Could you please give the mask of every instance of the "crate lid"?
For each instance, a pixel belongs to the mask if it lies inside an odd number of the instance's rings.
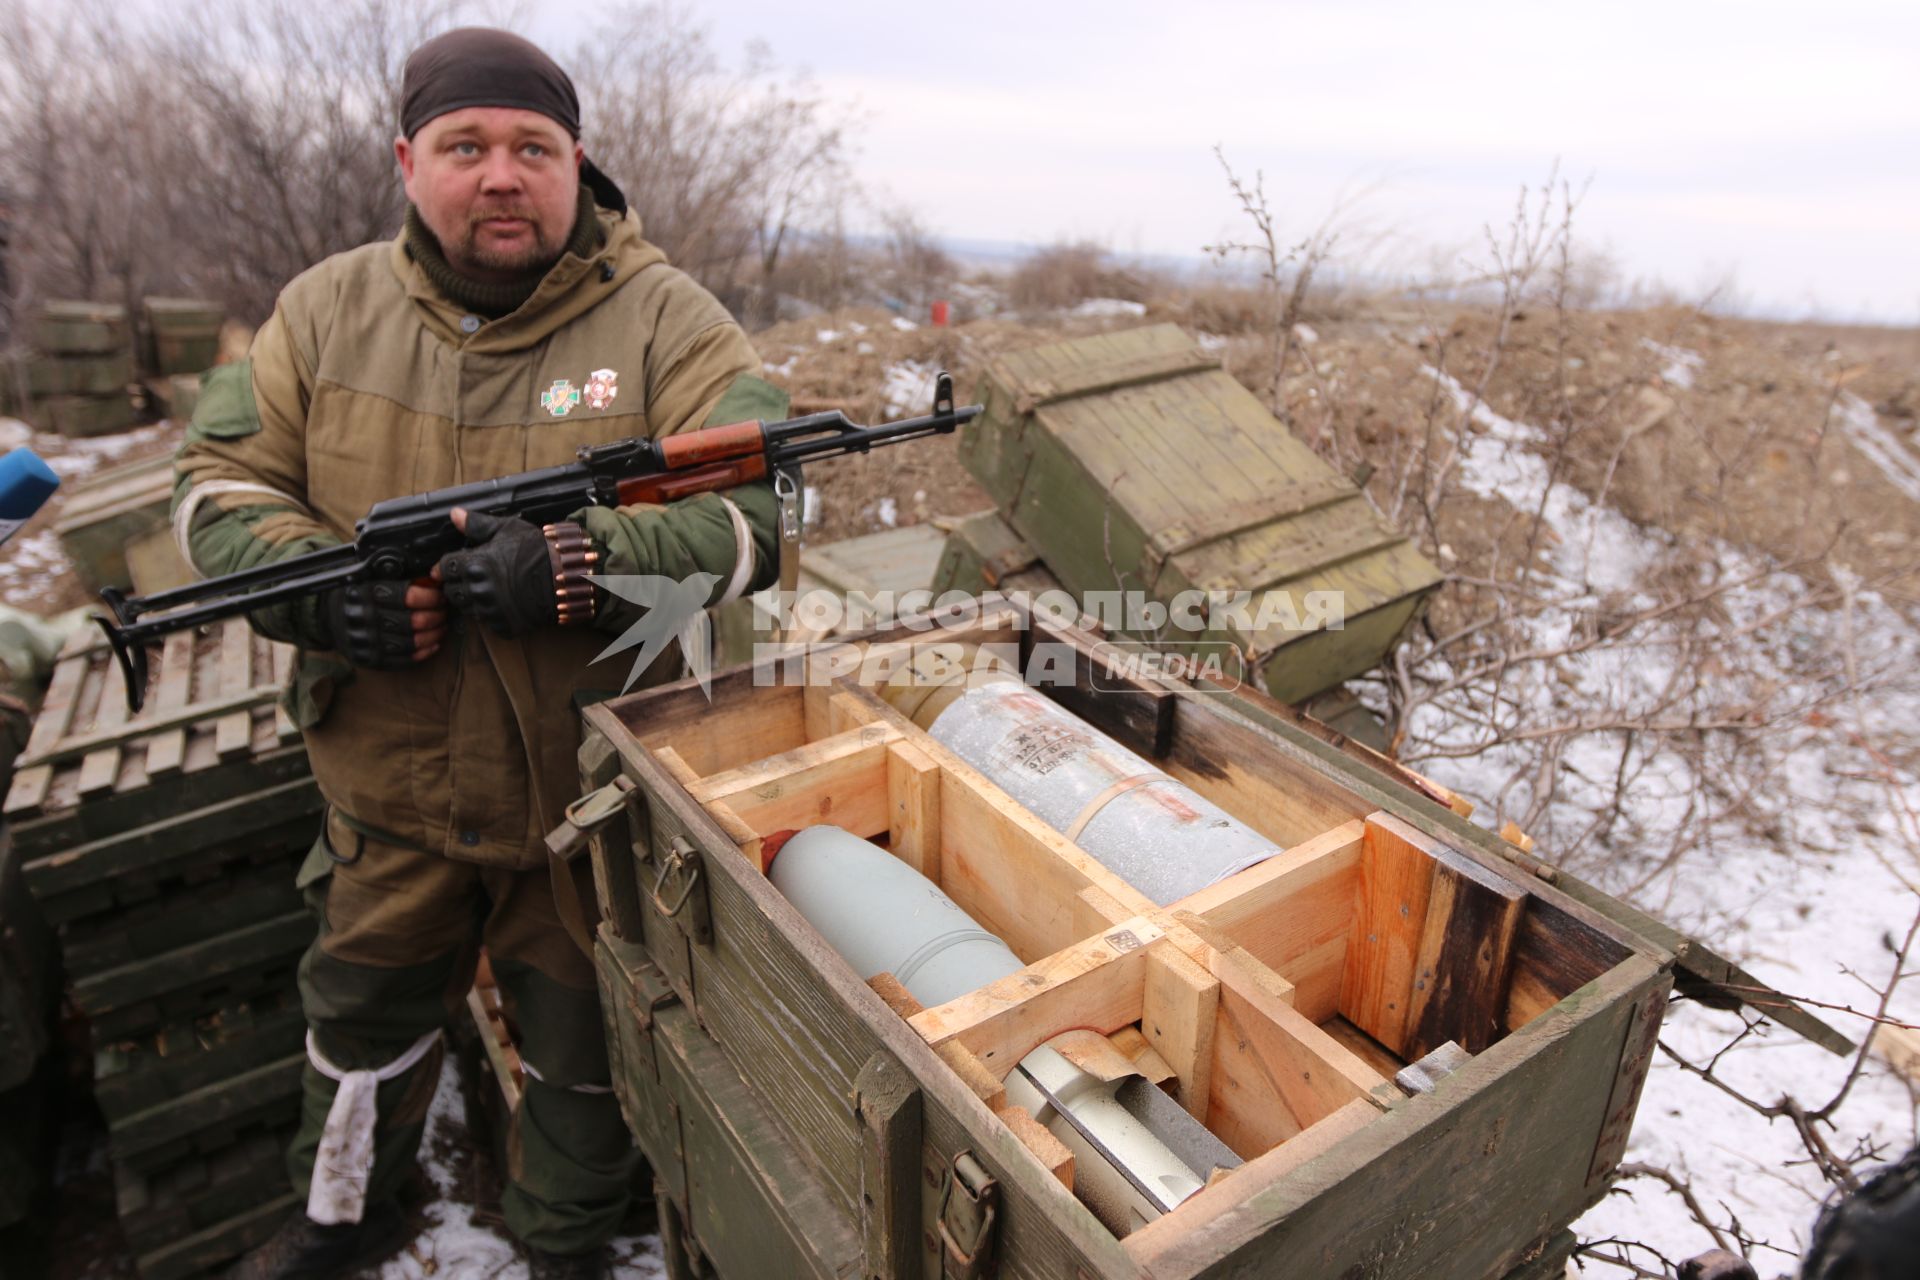
[[[962,439],[963,457],[1021,534],[1072,591],[1142,589],[1163,600],[1185,590],[1254,592],[1254,616],[1274,619],[1240,640],[1256,655],[1270,652],[1304,632],[1284,613],[1261,615],[1260,593],[1340,592],[1348,619],[1434,589],[1443,576],[1406,538],[1387,525],[1357,486],[1327,465],[1179,328],[1171,324],[1066,341],[1002,357],[988,371],[987,412]]]
[[[56,533],[63,533],[124,512],[157,505],[163,517],[170,502],[174,483],[173,459],[171,453],[164,453],[100,473],[71,488],[55,525]]]
[[[181,776],[254,760],[298,739],[298,731],[276,705],[278,694],[292,667],[293,649],[255,635],[242,617],[166,637],[154,669],[150,696],[140,713],[129,716],[120,672],[102,638],[91,631],[79,632],[62,652],[3,808],[11,821],[52,817],[102,797],[121,797]]]

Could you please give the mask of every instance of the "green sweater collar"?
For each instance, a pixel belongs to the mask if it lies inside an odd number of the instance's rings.
[[[420,216],[416,207],[409,204],[406,215],[404,237],[407,253],[418,264],[435,290],[453,303],[491,319],[512,313],[532,296],[551,269],[550,265],[529,271],[511,281],[479,282],[459,273],[445,258],[441,245]],[[600,249],[603,238],[591,192],[585,185],[581,186],[573,233],[560,256],[575,255],[585,260]]]

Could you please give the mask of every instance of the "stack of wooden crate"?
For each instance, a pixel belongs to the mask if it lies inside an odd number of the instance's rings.
[[[177,633],[164,644],[146,708],[129,716],[120,674],[106,648],[82,638],[61,659],[5,805],[28,889],[58,938],[72,1004],[89,1020],[97,1100],[108,1125],[121,1225],[143,1276],[159,1280],[196,1274],[264,1239],[293,1200],[281,1154],[298,1112],[304,1041],[294,971],[315,930],[294,883],[297,867],[317,836],[322,808],[297,731],[274,704],[292,654],[231,619],[199,633]]]
[[[135,378],[131,333],[125,307],[113,304],[81,301],[53,301],[42,304],[32,326],[34,353],[15,364],[14,401],[24,417],[37,426],[71,437],[93,436],[125,430],[135,423],[135,410],[128,391]]]

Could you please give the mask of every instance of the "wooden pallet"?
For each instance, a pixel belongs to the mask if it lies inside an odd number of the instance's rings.
[[[293,988],[299,961],[315,933],[313,918],[303,910],[174,952],[158,961],[111,970],[74,985],[71,995],[75,1005],[90,1016],[95,1047],[149,1034],[170,1023],[234,1003]]]
[[[145,911],[162,910],[181,890],[269,862],[283,866],[290,882],[299,861],[317,836],[323,802],[305,768],[304,756],[291,754],[260,768],[258,789],[196,809],[183,805],[155,822],[122,830],[39,858],[22,870],[43,916],[51,924],[67,926],[107,913],[137,918]]]
[[[143,1280],[179,1280],[211,1274],[219,1267],[257,1245],[264,1243],[303,1200],[297,1193],[288,1192],[250,1210],[199,1231],[172,1244],[137,1256],[136,1265]]]
[[[290,674],[294,650],[254,635],[243,618],[233,618],[197,632],[175,633],[160,648],[146,705],[139,714],[129,715],[121,675],[102,639],[82,633],[62,653],[4,806],[24,860],[29,861],[257,789],[274,764],[282,776],[305,773],[304,749],[290,720],[275,706],[278,693]]]
[[[208,1085],[144,1111],[134,1113],[109,1123],[110,1149],[116,1164],[144,1174],[162,1171],[183,1160],[230,1146],[250,1133],[280,1130],[296,1122],[300,1110],[302,1072],[307,1059],[303,1046],[287,1057]]]
[[[313,843],[318,823],[318,812],[298,817],[241,845],[238,857],[219,858],[220,850],[185,849],[170,874],[147,879],[123,873],[95,884],[103,909],[70,920],[62,930],[61,949],[68,976],[76,980],[151,958],[301,909],[303,902],[294,882],[299,862]]]
[[[501,993],[492,973],[489,961],[483,948],[473,985],[468,994],[466,1003],[483,1051],[486,1067],[498,1087],[504,1116],[517,1108],[524,1089],[524,1068],[513,1029],[507,1021]]]
[[[164,1170],[145,1174],[119,1164],[114,1169],[116,1202],[121,1228],[129,1247],[137,1254],[151,1253],[247,1213],[290,1193],[285,1154],[291,1128],[250,1132],[237,1142],[179,1161]]]
[[[179,1020],[146,1037],[104,1045],[94,1052],[94,1098],[110,1124],[301,1051],[306,1023],[297,991],[288,987],[193,1018]]]

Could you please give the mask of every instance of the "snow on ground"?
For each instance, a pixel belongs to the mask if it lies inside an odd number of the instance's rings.
[[[1127,300],[1106,298],[1086,299],[1070,310],[1069,314],[1075,317],[1090,318],[1125,317],[1140,317],[1146,314],[1146,304]]]
[[[1848,640],[1876,693],[1860,705],[1838,704],[1779,735],[1766,792],[1751,798],[1746,820],[1714,822],[1674,858],[1666,847],[1701,795],[1698,760],[1664,753],[1643,761],[1627,787],[1610,852],[1587,848],[1568,868],[1705,941],[1787,993],[1870,1010],[1920,898],[1920,852],[1900,832],[1920,803],[1920,787],[1904,774],[1889,784],[1865,742],[1909,749],[1920,717],[1920,639],[1909,619],[1878,597],[1861,592],[1848,610],[1792,610],[1806,585],[1792,575],[1769,571],[1738,548],[1719,544],[1702,557],[1727,590],[1720,639],[1734,647],[1725,690],[1842,679]],[[1656,1054],[1627,1156],[1688,1178],[1718,1223],[1735,1216],[1748,1233],[1786,1252],[1756,1252],[1762,1276],[1791,1271],[1826,1189],[1787,1121],[1770,1122]],[[1672,538],[1639,526],[1563,484],[1550,486],[1543,431],[1499,416],[1445,375],[1429,370],[1484,430],[1466,437],[1457,482],[1527,512],[1542,509],[1552,535],[1545,591],[1561,603],[1529,619],[1527,641],[1543,649],[1566,643],[1603,593],[1624,594],[1627,608],[1653,603],[1639,587],[1674,551]],[[1506,692],[1545,718],[1643,706],[1665,688],[1678,647],[1656,626],[1636,644],[1588,652],[1510,679]],[[1716,1073],[1763,1104],[1789,1095],[1814,1108],[1836,1092],[1850,1064],[1770,1025],[1721,1059]],[[1582,1238],[1642,1240],[1676,1261],[1714,1246],[1673,1193],[1642,1178],[1593,1209],[1576,1226]],[[1597,733],[1571,739],[1557,765],[1564,787],[1535,836],[1592,830],[1599,808],[1614,803],[1621,760],[1620,735]],[[1892,1160],[1915,1140],[1914,1097],[1907,1086],[1874,1059],[1839,1113],[1829,1143],[1844,1154],[1865,1135]],[[1463,758],[1429,757],[1415,766],[1479,801],[1486,817],[1530,760],[1524,744]],[[1662,1041],[1690,1060],[1704,1063],[1743,1029],[1740,1017],[1680,1001],[1668,1013]],[[1883,466],[1920,500],[1920,470],[1858,399],[1839,406],[1848,431]],[[1416,714],[1410,740],[1428,747],[1470,743],[1476,733],[1442,706]],[[1901,988],[1891,1013],[1920,1021],[1920,981]],[[1684,385],[1701,364],[1666,349],[1669,381]],[[1827,1019],[1856,1040],[1866,1031],[1859,1019],[1831,1013]],[[1539,853],[1555,859],[1555,841],[1543,837]]]
[[[1872,406],[1853,392],[1842,392],[1835,403],[1835,407],[1850,442],[1877,465],[1890,483],[1909,499],[1920,502],[1920,459],[1881,422]]]
[[[47,575],[68,572],[68,563],[65,551],[54,531],[47,527],[36,533],[16,538],[7,545],[5,557],[0,557],[0,599],[15,599],[24,585]]]
[[[46,432],[34,436],[33,445],[65,483],[88,477],[136,453],[153,453],[155,446],[168,438],[173,429],[171,423],[163,421],[128,431],[101,436],[71,439]]]
[[[906,360],[888,367],[884,374],[883,395],[888,409],[895,415],[915,415],[926,412],[932,402],[935,380],[939,371],[933,363]]]
[[[1642,337],[1641,346],[1661,357],[1665,362],[1660,375],[1665,382],[1672,386],[1683,389],[1690,389],[1694,384],[1694,378],[1704,365],[1704,359],[1700,354],[1687,349],[1660,343],[1650,338]]]
[[[453,1152],[461,1159],[475,1159],[467,1129],[466,1111],[455,1054],[446,1056],[421,1148],[421,1165],[441,1195],[425,1209],[428,1224],[405,1250],[385,1263],[377,1274],[380,1280],[523,1280],[529,1272],[516,1244],[503,1228],[475,1221],[475,1206],[459,1198],[470,1183],[453,1163]],[[619,1237],[610,1244],[613,1280],[659,1280],[666,1275],[658,1235]]]

